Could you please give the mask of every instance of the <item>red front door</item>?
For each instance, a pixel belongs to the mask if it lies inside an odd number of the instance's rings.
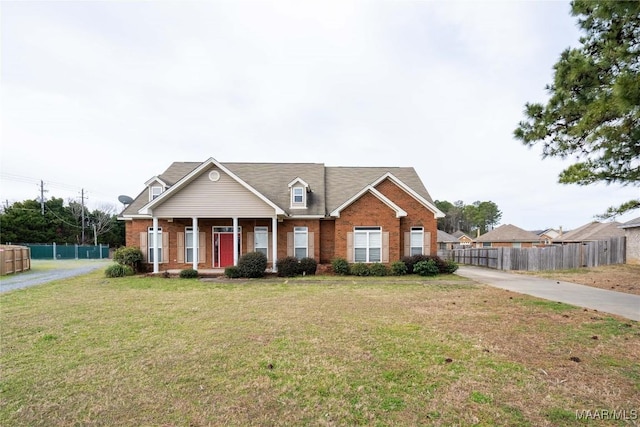
[[[225,268],[223,267],[233,266],[234,262],[233,243],[233,233],[221,233],[218,235],[219,241],[219,263],[217,267]]]

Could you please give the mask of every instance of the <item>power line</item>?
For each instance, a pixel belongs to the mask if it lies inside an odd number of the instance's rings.
[[[5,180],[30,184],[34,184],[39,188],[39,192],[42,198],[42,187],[45,185],[50,188],[78,192],[88,192],[110,198],[115,199],[115,196],[95,191],[86,190],[82,187],[76,185],[57,182],[58,181],[49,181],[22,175],[4,172],[0,172],[0,176]],[[49,190],[45,190],[47,193]]]

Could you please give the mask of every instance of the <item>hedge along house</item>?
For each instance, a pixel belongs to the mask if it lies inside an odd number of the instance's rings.
[[[146,263],[153,265],[153,271],[181,268],[221,268],[236,265],[240,256],[249,252],[264,252],[273,270],[277,259],[287,256],[310,257],[322,264],[337,258],[343,258],[350,262],[389,263],[411,254],[436,255],[437,218],[445,216],[435,205],[415,170],[409,167],[330,167],[314,163],[222,163],[211,158],[202,163],[176,162],[161,174],[148,180],[143,191],[124,209],[119,218],[126,221],[126,245],[140,247]]]

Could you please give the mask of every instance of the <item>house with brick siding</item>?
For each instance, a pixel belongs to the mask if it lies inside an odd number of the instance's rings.
[[[480,236],[474,240],[475,246],[476,248],[487,247],[502,247],[525,248],[529,248],[544,245],[544,240],[539,236],[532,232],[524,230],[511,224],[504,224]]]
[[[272,269],[278,259],[287,256],[314,258],[319,264],[328,264],[335,258],[343,258],[350,262],[390,263],[412,254],[435,255],[437,250],[437,219],[444,216],[435,204],[413,167],[329,167],[319,163],[223,163],[211,158],[203,162],[175,162],[160,174],[149,179],[140,193],[120,214],[119,219],[126,221],[126,245],[140,247],[145,261],[157,272],[170,269],[212,269],[235,265],[243,254],[257,251],[265,254]]]

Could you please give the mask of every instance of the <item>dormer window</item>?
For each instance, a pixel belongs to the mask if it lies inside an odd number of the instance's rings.
[[[150,187],[150,201],[153,200],[159,196],[163,191],[163,187],[159,185],[155,185]]]
[[[299,177],[289,183],[290,198],[291,208],[294,209],[298,208],[303,209],[307,208],[307,194],[309,190],[309,185]]]
[[[292,190],[292,207],[305,207],[305,191],[303,187],[293,187]]]

